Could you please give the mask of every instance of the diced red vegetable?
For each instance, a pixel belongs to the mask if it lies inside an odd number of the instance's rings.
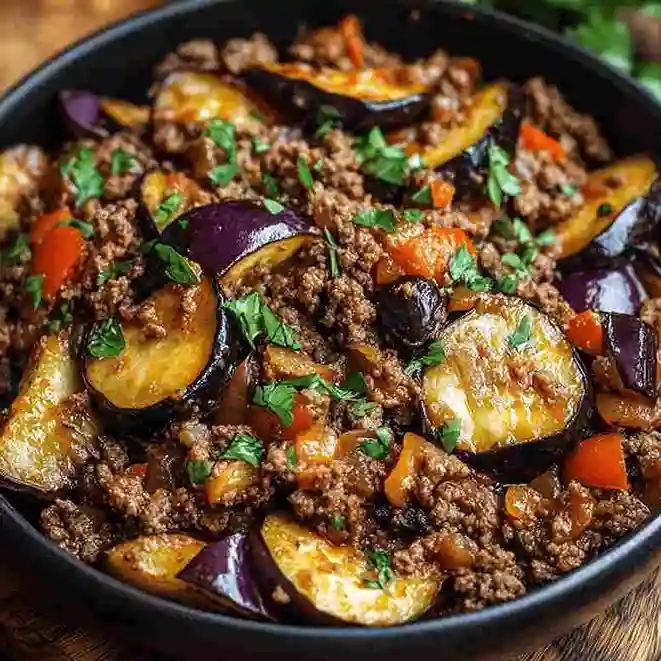
[[[379,260],[374,269],[374,280],[377,285],[381,285],[390,284],[405,274],[404,270],[396,264],[393,261],[388,255]]]
[[[444,208],[449,206],[452,202],[455,192],[455,188],[452,184],[441,179],[435,179],[430,185],[430,189],[434,208]]]
[[[535,152],[546,151],[556,160],[562,160],[566,155],[565,149],[561,143],[548,135],[528,122],[523,122],[521,126],[520,135],[521,143],[526,150]]]
[[[360,21],[356,15],[348,15],[340,23],[340,30],[343,35],[346,42],[347,53],[356,69],[361,69],[364,65],[364,40],[362,26]]]
[[[41,215],[37,220],[30,233],[30,240],[33,246],[41,244],[44,240],[49,232],[57,226],[61,222],[72,218],[72,214],[68,208],[63,208],[52,212]]]
[[[567,323],[565,327],[565,332],[568,338],[573,344],[586,353],[593,355],[600,355],[604,349],[604,335],[599,314],[593,310],[588,310],[572,317]]]
[[[315,422],[315,418],[314,413],[311,409],[307,398],[302,392],[295,395],[294,405],[292,411],[293,421],[291,425],[282,430],[282,437],[288,440],[293,440],[297,438],[300,433],[312,427]]]
[[[564,473],[566,481],[575,480],[586,486],[605,489],[628,490],[629,484],[622,442],[624,437],[618,433],[604,433],[581,441],[578,445],[567,457],[564,464]]]

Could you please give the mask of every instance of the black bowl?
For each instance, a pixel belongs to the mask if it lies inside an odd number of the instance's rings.
[[[62,88],[80,88],[139,100],[144,99],[152,65],[181,41],[196,37],[210,37],[220,41],[262,30],[284,46],[293,39],[302,22],[311,26],[333,23],[346,13],[357,13],[364,19],[369,36],[412,58],[441,47],[482,60],[487,77],[505,76],[519,81],[539,73],[560,86],[575,106],[596,116],[619,154],[636,152],[661,153],[661,108],[629,79],[601,64],[588,53],[543,30],[503,15],[457,3],[396,0],[327,0],[322,3],[290,0],[285,4],[271,0],[192,0],[171,4],[149,13],[139,14],[74,46],[27,78],[0,101],[0,148],[22,140],[51,145],[57,144],[55,98]],[[3,547],[15,549],[47,588],[63,601],[74,602],[148,646],[178,658],[222,658],[229,653],[239,653],[244,659],[291,655],[301,661],[330,658],[362,661],[411,658],[456,661],[503,658],[540,644],[591,617],[642,579],[661,560],[661,518],[657,518],[581,569],[518,600],[476,613],[415,623],[404,627],[384,630],[305,627],[259,623],[194,610],[152,597],[83,564],[57,548],[30,524],[24,502],[9,494],[0,498],[0,530]]]

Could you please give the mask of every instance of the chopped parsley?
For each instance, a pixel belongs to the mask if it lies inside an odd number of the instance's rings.
[[[359,213],[354,217],[353,222],[357,225],[368,227],[377,228],[389,233],[394,232],[397,228],[397,221],[393,210],[379,209],[369,209]]]
[[[317,111],[316,122],[318,127],[315,133],[315,138],[319,139],[323,138],[332,130],[339,127],[341,116],[338,110],[332,106],[328,105],[321,105]]]
[[[338,257],[338,246],[333,236],[327,228],[324,228],[324,234],[328,247],[330,273],[332,278],[336,278],[339,276],[340,272]]]
[[[535,239],[535,244],[538,246],[548,246],[553,244],[555,240],[555,232],[551,229],[547,229],[538,235]]]
[[[24,233],[19,233],[14,239],[10,246],[6,249],[2,255],[2,262],[9,266],[13,266],[29,259],[30,255],[30,243],[29,236]]]
[[[391,442],[393,437],[392,431],[387,427],[380,427],[375,430],[376,438],[365,438],[358,448],[364,455],[377,460],[385,459],[389,455]]]
[[[190,460],[186,462],[186,471],[191,484],[203,484],[210,475],[213,468],[213,462],[206,460]]]
[[[263,172],[261,176],[261,180],[262,184],[268,195],[277,198],[280,194],[280,190],[277,181],[273,175],[268,172]]]
[[[253,152],[257,155],[259,155],[267,152],[271,149],[271,145],[263,140],[256,135],[252,140]]]
[[[80,232],[84,239],[91,239],[95,234],[93,226],[89,223],[76,219],[70,219],[61,221],[57,224],[63,226],[68,226],[72,227],[76,229]]]
[[[298,176],[299,180],[304,187],[308,190],[312,190],[314,185],[314,181],[310,170],[307,163],[303,157],[299,156],[297,160],[297,166]]]
[[[230,163],[222,164],[215,167],[209,174],[209,179],[214,185],[223,187],[229,184],[232,179],[239,173],[240,169],[237,163],[233,162]]]
[[[465,245],[461,245],[457,250],[450,263],[449,270],[449,274],[453,282],[463,284],[473,291],[481,292],[488,291],[491,287],[491,282],[489,278],[482,276],[479,272],[475,258],[469,251]]]
[[[89,337],[87,347],[87,351],[90,356],[99,359],[113,357],[120,355],[125,347],[125,340],[121,324],[115,317],[110,317],[95,325]]]
[[[377,407],[377,404],[370,402],[369,403],[366,399],[362,399],[355,402],[350,403],[349,408],[350,415],[351,415],[355,418],[362,418],[369,414],[373,410]]]
[[[576,194],[577,190],[574,185],[568,184],[563,184],[560,188],[561,192],[565,195],[569,197],[570,197]]]
[[[416,204],[432,206],[433,202],[431,191],[431,187],[428,185],[426,185],[411,196],[410,200]]]
[[[111,175],[119,175],[127,173],[135,172],[136,169],[139,168],[139,164],[136,159],[121,148],[115,148],[111,157]]]
[[[76,153],[66,159],[61,163],[60,170],[63,177],[68,177],[75,187],[77,192],[75,204],[78,208],[87,201],[94,198],[98,198],[103,195],[104,187],[104,178],[94,164],[94,153],[92,149],[85,147],[79,149]]]
[[[126,275],[133,265],[133,261],[125,261],[123,262],[112,262],[99,272],[96,282],[97,287],[100,287],[108,281],[122,275]]]
[[[165,273],[172,282],[182,285],[193,285],[200,282],[200,271],[194,267],[194,263],[176,251],[172,246],[162,243],[155,243],[153,250],[165,266]]]
[[[518,273],[512,273],[504,275],[497,283],[498,290],[502,292],[510,295],[516,293],[518,285],[520,278]]]
[[[521,187],[517,178],[509,172],[508,167],[510,163],[510,157],[504,150],[491,140],[488,147],[489,165],[489,173],[487,183],[487,192],[490,199],[496,207],[501,207],[505,195],[514,196],[519,195],[521,191]]]
[[[160,230],[167,226],[179,210],[180,206],[184,199],[183,195],[179,192],[175,192],[164,200],[159,206],[153,218],[155,223]]]
[[[347,377],[342,385],[344,389],[354,392],[357,394],[364,395],[367,391],[367,385],[364,376],[362,372],[353,372]]]
[[[369,579],[365,581],[366,588],[379,589],[384,590],[388,582],[394,579],[394,574],[390,566],[390,559],[387,552],[379,550],[364,550],[365,556],[371,569],[376,572],[376,579]]]
[[[345,525],[345,517],[338,513],[334,513],[331,519],[331,526],[336,530],[343,530]]]
[[[418,223],[422,221],[424,217],[424,213],[418,209],[405,209],[401,214],[403,219],[407,222]]]
[[[240,298],[228,301],[222,306],[233,314],[240,326],[246,340],[253,349],[256,347],[256,339],[261,336],[265,336],[268,343],[297,350],[302,346],[297,342],[293,328],[283,322],[279,318],[267,305],[263,304],[257,293],[253,292]]]
[[[613,213],[614,207],[609,203],[603,203],[598,207],[597,212],[598,217],[601,218],[606,217]]]
[[[43,297],[43,288],[44,274],[35,274],[27,277],[26,282],[26,289],[32,298],[33,306],[35,310],[39,307]]]
[[[407,375],[411,375],[424,366],[431,366],[438,365],[447,358],[442,347],[440,340],[435,340],[428,345],[426,353],[413,359],[407,366],[405,371]]]
[[[532,320],[530,314],[525,314],[521,319],[515,331],[508,336],[508,345],[514,349],[520,350],[526,347],[530,341],[532,329]]]
[[[278,214],[284,210],[284,206],[275,200],[268,198],[264,198],[263,203],[266,209],[272,214]]]
[[[51,318],[46,326],[47,331],[50,333],[55,333],[70,326],[73,322],[72,309],[72,302],[62,304]]]
[[[359,137],[355,140],[354,147],[357,161],[365,173],[390,184],[397,185],[402,185],[409,171],[408,158],[401,146],[388,144],[380,128],[375,126],[368,134]]]
[[[264,451],[264,447],[262,441],[248,434],[237,434],[232,440],[230,444],[220,457],[220,459],[233,459],[242,460],[257,468],[261,462]]]
[[[437,438],[447,453],[451,454],[456,448],[458,444],[461,430],[461,422],[457,419],[447,419],[443,426],[437,430]]]
[[[294,446],[290,446],[287,451],[287,459],[290,466],[296,466],[297,462],[297,459]]]
[[[234,161],[236,153],[235,132],[235,128],[233,124],[217,117],[211,121],[204,132],[204,136],[209,137],[214,143],[218,147],[223,150],[229,163]]]
[[[313,164],[312,169],[313,171],[318,172],[323,168],[323,162],[320,158]]]

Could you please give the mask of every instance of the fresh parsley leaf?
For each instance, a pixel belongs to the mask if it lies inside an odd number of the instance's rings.
[[[410,376],[424,366],[431,366],[438,365],[447,358],[442,347],[440,340],[435,340],[428,345],[426,353],[413,359],[405,369],[405,373]]]
[[[397,225],[395,214],[393,210],[379,209],[369,209],[359,213],[354,217],[353,222],[357,225],[368,227],[377,228],[389,233],[396,231]]]
[[[237,163],[233,162],[216,166],[209,174],[209,179],[214,185],[223,187],[229,184],[232,179],[239,173],[240,169]]]
[[[154,247],[154,251],[165,266],[165,273],[172,282],[183,285],[193,285],[200,282],[200,275],[198,270],[194,267],[192,262],[177,252],[172,246],[161,243],[156,243]]]
[[[367,438],[357,447],[361,452],[367,456],[374,459],[379,460],[385,459],[389,455],[391,442],[393,437],[392,431],[387,427],[379,427],[376,431],[376,438]]]
[[[87,240],[92,238],[95,234],[93,226],[89,223],[76,219],[69,219],[67,220],[61,221],[57,224],[63,226],[68,226],[73,227],[79,231],[83,237],[83,238]]]
[[[502,292],[510,295],[516,293],[518,285],[520,278],[518,273],[512,273],[504,275],[497,283],[498,290]]]
[[[46,326],[47,332],[51,333],[55,333],[70,326],[73,322],[72,309],[72,302],[62,304],[51,318]]]
[[[514,349],[520,350],[529,344],[532,330],[532,320],[530,315],[525,314],[521,319],[515,331],[508,336],[508,345]]]
[[[233,162],[236,154],[235,131],[235,126],[231,123],[218,118],[211,121],[204,132],[204,136],[209,137],[219,148],[223,150],[226,155],[228,162]]]
[[[343,529],[345,524],[345,517],[338,513],[332,515],[331,521],[331,525],[334,529],[339,531]]]
[[[268,195],[277,198],[280,194],[280,190],[277,181],[273,175],[268,172],[263,172],[261,176],[261,181]]]
[[[523,221],[521,218],[515,217],[512,221],[512,227],[516,238],[520,244],[525,245],[533,242],[534,238],[529,228]]]
[[[5,251],[2,256],[2,262],[9,266],[13,266],[29,259],[30,255],[30,242],[28,234],[24,233],[19,233],[14,239],[10,246]]]
[[[115,317],[110,317],[95,325],[89,336],[87,347],[87,351],[89,355],[97,359],[113,357],[120,355],[125,347],[125,340],[121,324]]]
[[[479,273],[475,259],[468,250],[466,246],[462,245],[455,253],[450,263],[449,270],[449,275],[453,282],[462,283],[472,290],[480,292],[487,291],[491,288],[491,281]]]
[[[175,192],[163,201],[158,208],[153,218],[156,225],[159,230],[164,229],[178,212],[181,204],[184,200],[183,194]]]
[[[271,145],[263,140],[257,136],[254,136],[252,140],[253,152],[257,155],[259,155],[267,152],[271,149]]]
[[[395,185],[402,185],[409,171],[408,158],[400,145],[389,145],[379,127],[374,127],[368,134],[358,137],[354,144],[354,149],[358,163],[366,174],[371,175],[387,183]]]
[[[489,167],[489,173],[487,183],[487,192],[490,199],[494,205],[500,208],[502,206],[504,195],[514,196],[519,195],[521,191],[521,187],[517,178],[509,172],[507,168],[510,163],[510,157],[504,150],[491,140],[488,147]]]
[[[287,456],[288,462],[290,466],[296,466],[297,462],[297,459],[294,446],[290,446],[287,451]]]
[[[556,237],[553,229],[547,229],[538,235],[535,239],[535,244],[538,246],[546,246],[553,245]]]
[[[108,281],[122,275],[126,275],[133,265],[133,261],[125,261],[123,262],[112,262],[99,272],[96,283],[97,287],[100,287]]]
[[[461,429],[461,421],[457,419],[447,419],[443,426],[437,430],[437,438],[447,453],[452,453],[456,448],[459,441]]]
[[[433,202],[430,185],[427,185],[417,191],[410,197],[411,201],[417,204],[422,205],[431,206]]]
[[[190,460],[186,462],[186,471],[191,484],[203,484],[210,475],[213,468],[213,462],[206,460]]]
[[[152,239],[148,241],[144,241],[138,246],[137,251],[140,255],[145,255],[152,251],[152,250],[158,241],[157,239]]]
[[[318,127],[315,133],[315,138],[320,139],[324,137],[332,130],[339,127],[341,123],[340,120],[341,116],[339,112],[335,107],[328,105],[321,105],[317,112],[316,122]]]
[[[364,395],[367,391],[367,385],[364,376],[362,372],[352,372],[345,380],[341,387],[345,389],[360,395]]]
[[[614,209],[610,203],[603,203],[598,207],[597,212],[598,217],[601,218],[606,217],[613,213]]]
[[[116,176],[117,175],[134,172],[140,166],[136,159],[121,148],[115,148],[111,157],[111,174]]]
[[[293,422],[293,415],[292,411],[294,404],[294,399],[296,392],[296,388],[291,384],[274,381],[256,387],[253,398],[253,402],[257,405],[268,409],[277,415],[281,423],[285,427],[289,427]]]
[[[70,178],[75,187],[77,192],[76,201],[76,207],[79,207],[90,199],[102,197],[104,189],[104,178],[94,164],[94,153],[92,149],[83,146],[74,154],[62,162],[60,169],[62,176]]]
[[[508,240],[512,240],[516,237],[512,221],[508,216],[504,215],[495,222],[493,227],[493,231],[500,236]]]
[[[394,579],[394,574],[390,566],[390,559],[387,552],[379,550],[363,550],[371,569],[376,572],[376,579],[370,579],[365,581],[365,585],[370,588],[384,590],[388,582]]]
[[[506,253],[502,255],[501,260],[502,263],[515,269],[516,270],[525,270],[524,264],[521,259],[517,254],[513,253]]]
[[[522,251],[521,256],[521,260],[523,268],[527,270],[531,267],[535,259],[539,253],[539,249],[534,245],[529,245]]]
[[[240,326],[247,341],[254,350],[256,343],[256,339],[264,334],[268,342],[287,348],[298,350],[302,347],[296,340],[295,333],[292,327],[282,322],[279,318],[267,305],[263,304],[257,293],[253,292],[240,298],[227,301],[223,306],[233,314]]]
[[[266,209],[272,214],[278,214],[284,210],[284,206],[278,202],[272,199],[268,198],[264,198],[263,203]]]
[[[565,195],[569,197],[573,196],[577,191],[575,187],[573,185],[569,184],[563,184],[560,188],[561,192]]]
[[[326,381],[316,373],[281,382],[294,386],[297,389],[313,389],[327,394],[337,400],[354,401],[358,399],[360,394],[353,391]]]
[[[35,274],[27,277],[26,282],[26,289],[32,298],[33,306],[35,310],[39,307],[43,297],[43,288],[44,274]]]
[[[357,419],[362,418],[369,414],[373,410],[377,407],[377,404],[370,402],[369,403],[366,399],[362,399],[355,402],[350,403],[349,408],[349,412],[353,417]]]
[[[323,162],[320,158],[313,164],[312,169],[313,171],[318,172],[323,168]]]
[[[182,230],[187,230],[189,225],[189,219],[184,217],[177,219],[177,223]]]
[[[424,217],[424,213],[418,209],[407,209],[402,212],[402,218],[407,222],[418,223],[422,221]]]
[[[299,156],[297,160],[297,166],[298,176],[299,180],[304,187],[308,190],[312,190],[314,185],[314,181],[311,173],[307,163],[303,157]]]
[[[257,468],[261,462],[264,451],[264,447],[262,441],[248,434],[237,434],[232,440],[229,446],[220,457],[220,459],[233,459],[242,460]]]
[[[324,228],[324,235],[326,239],[328,247],[329,259],[330,273],[332,278],[336,278],[339,276],[340,272],[338,256],[338,246],[333,236],[327,228]]]

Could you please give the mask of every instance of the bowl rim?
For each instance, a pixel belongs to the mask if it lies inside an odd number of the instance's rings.
[[[518,619],[531,618],[553,607],[561,609],[593,582],[604,582],[633,559],[646,562],[661,541],[661,516],[653,516],[642,526],[590,561],[555,581],[536,588],[512,601],[487,607],[479,611],[451,615],[388,628],[374,628],[350,626],[329,627],[263,622],[194,608],[154,596],[84,563],[59,547],[35,528],[0,492],[0,527],[7,519],[56,565],[84,577],[90,589],[97,588],[100,592],[109,591],[152,610],[207,625],[234,628],[242,632],[295,636],[300,639],[319,641],[386,639],[409,639],[422,634],[451,632],[475,632],[485,625],[502,626]],[[169,19],[234,0],[182,0],[138,12],[94,32],[75,42],[20,79],[0,97],[0,123],[43,83],[67,67],[70,62],[83,59],[90,53],[116,39]],[[631,104],[641,105],[661,119],[661,105],[640,85],[627,75],[605,63],[586,49],[547,29],[496,10],[465,4],[459,0],[421,0],[424,8],[458,15],[468,20],[499,24],[500,28],[511,32],[524,31],[529,40],[538,42],[546,49],[574,59],[593,76],[608,80],[623,93]],[[387,0],[389,5],[409,6],[419,10],[421,3],[403,0]]]

